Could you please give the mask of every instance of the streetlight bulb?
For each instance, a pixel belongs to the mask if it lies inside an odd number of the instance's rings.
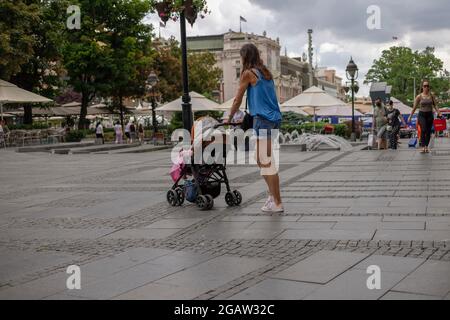
[[[351,58],[346,68],[347,76],[347,78],[352,79],[354,79],[356,74],[357,74],[358,68],[357,66],[354,62],[352,58]]]

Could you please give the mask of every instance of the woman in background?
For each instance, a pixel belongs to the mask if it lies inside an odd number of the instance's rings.
[[[414,102],[414,106],[411,114],[408,119],[408,122],[410,122],[417,108],[419,108],[418,120],[421,130],[421,134],[420,141],[422,149],[420,153],[430,153],[429,146],[431,136],[434,118],[433,109],[437,112],[438,117],[442,116],[435,102],[435,99],[430,90],[430,84],[428,80],[424,80],[422,83],[422,93],[417,96]]]

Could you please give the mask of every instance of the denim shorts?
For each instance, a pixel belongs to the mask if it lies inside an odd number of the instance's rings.
[[[257,137],[261,137],[271,139],[269,138],[274,138],[276,137],[272,137],[272,130],[279,129],[280,129],[280,122],[273,122],[263,118],[259,116],[254,116],[253,121],[253,129],[254,129],[257,136]]]

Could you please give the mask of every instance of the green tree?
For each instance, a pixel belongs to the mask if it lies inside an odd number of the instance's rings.
[[[0,4],[0,78],[5,79],[10,79],[10,77],[20,71],[23,64],[27,63],[34,53],[33,47],[38,40],[33,36],[33,27],[39,23],[40,19],[40,9],[38,5],[34,4],[29,5],[26,1],[3,0]]]
[[[152,30],[151,26],[147,25],[142,22],[144,17],[151,10],[149,1],[132,0],[130,1],[112,1],[113,5],[105,19],[105,28],[110,31],[108,34],[107,40],[111,47],[111,74],[109,78],[110,84],[102,94],[113,98],[113,107],[120,110],[122,127],[123,125],[123,98],[136,96],[139,97],[145,95],[145,82],[150,71],[153,52],[151,48]]]
[[[364,83],[377,82],[386,82],[392,86],[392,95],[405,102],[412,101],[414,96],[418,93],[417,91],[420,87],[420,81],[423,79],[429,79],[435,93],[439,93],[448,90],[448,78],[443,77],[446,71],[443,68],[443,62],[434,53],[434,48],[428,47],[422,51],[413,51],[407,47],[392,47],[387,50],[384,50],[380,58],[374,61],[366,76]],[[416,82],[416,92],[414,92],[414,78]]]
[[[190,90],[194,91],[209,97],[211,96],[212,91],[217,90],[220,79],[222,75],[222,70],[215,66],[216,62],[214,54],[207,52],[200,53],[193,53],[188,56],[189,77],[190,81]]]
[[[32,91],[50,98],[54,98],[60,83],[61,65],[61,47],[64,24],[64,16],[68,1],[35,0],[19,1],[3,1],[0,7],[0,27],[1,31],[0,40],[0,77],[6,79],[27,90]],[[28,124],[32,122],[32,110],[31,105],[24,105],[24,123]]]
[[[112,57],[111,56],[111,46],[107,41],[110,31],[105,28],[105,21],[108,13],[112,6],[111,1],[93,0],[79,0],[77,4],[81,6],[81,29],[66,30],[66,42],[63,49],[64,65],[69,78],[68,82],[82,97],[81,102],[80,117],[78,127],[82,130],[86,124],[87,107],[90,101],[100,92],[104,92],[108,90],[110,85],[108,78],[111,74]]]
[[[158,88],[162,96],[163,101],[171,101],[180,97],[183,91],[182,85],[181,62],[181,50],[177,41],[173,37],[166,42],[162,43],[155,40],[155,44],[157,53],[154,60],[153,67],[158,73],[160,81]],[[220,79],[222,75],[222,71],[216,65],[216,60],[214,54],[207,52],[200,53],[189,53],[188,58],[189,84],[190,91],[195,91],[208,97],[212,97],[212,91],[217,90]]]

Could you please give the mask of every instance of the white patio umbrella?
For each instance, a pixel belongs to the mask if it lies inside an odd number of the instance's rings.
[[[74,101],[61,105],[63,107],[80,107],[81,105],[81,103],[79,102]]]
[[[341,106],[345,107],[348,105],[346,103],[328,94],[323,90],[315,86],[314,85],[300,94],[282,104],[282,107],[302,108],[309,107],[313,109],[314,119],[314,131],[315,129],[315,115],[316,108],[336,107]]]
[[[343,105],[345,106],[340,106],[320,107],[316,108],[315,113],[316,116],[330,116],[345,117],[352,116],[352,107],[348,105]],[[309,113],[313,114],[314,112],[313,108],[306,108],[302,109]],[[363,114],[356,110],[354,112],[355,117],[356,116],[362,116]]]
[[[392,100],[394,104],[394,108],[399,110],[402,115],[410,115],[412,110],[412,108],[406,105],[402,102],[394,97],[391,97],[391,101]],[[373,115],[373,109],[371,105],[369,111],[364,114],[366,115]]]
[[[235,98],[233,96],[233,98],[219,105],[218,108],[221,111],[229,111],[231,108],[234,102]],[[241,103],[241,104],[239,108],[242,110],[246,109],[245,108],[246,102],[247,97],[245,92]]]
[[[193,91],[190,92],[192,108],[192,112],[203,111],[220,111],[218,108],[219,105],[215,102],[198,93]],[[170,112],[178,111],[182,111],[182,99],[181,97],[177,99],[162,106],[157,108],[156,111],[162,112],[165,111],[172,111]]]
[[[36,94],[32,92],[22,89],[11,83],[0,79],[0,111],[2,121],[3,119],[3,104],[32,103],[45,103],[52,102],[52,100]]]

